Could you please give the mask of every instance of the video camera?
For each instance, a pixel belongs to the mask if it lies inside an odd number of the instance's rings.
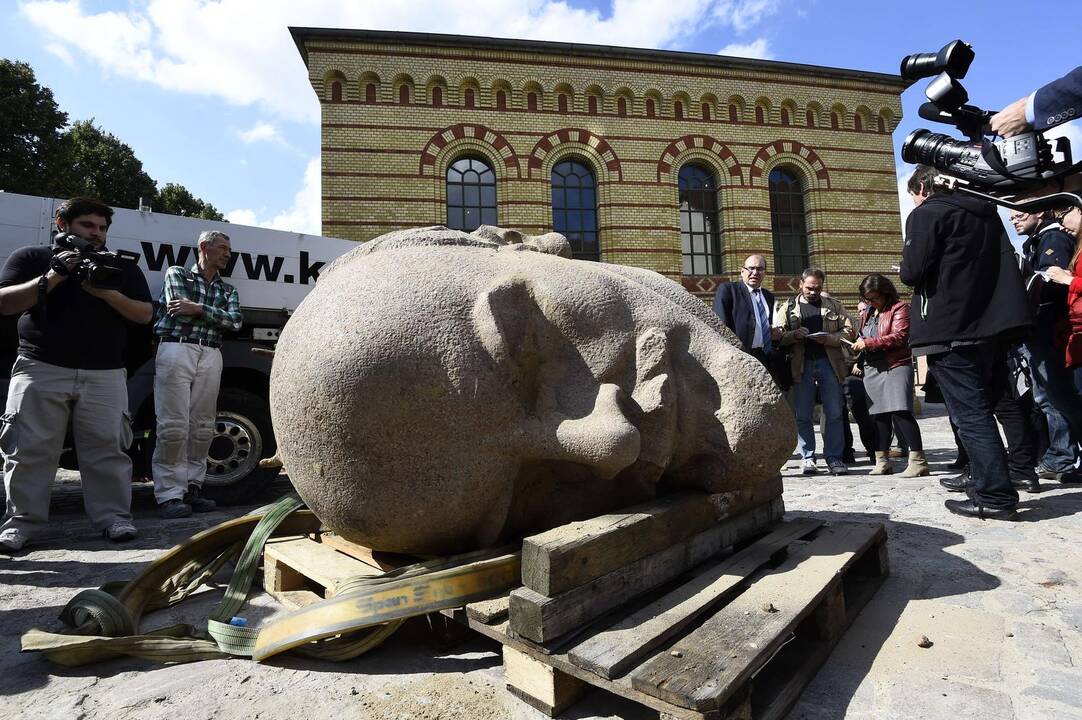
[[[984,136],[993,112],[968,104],[968,93],[959,81],[965,76],[975,55],[971,45],[956,39],[937,52],[912,54],[902,59],[900,73],[908,82],[936,75],[926,89],[927,102],[920,107],[918,114],[926,120],[955,125],[968,139],[962,140],[921,128],[910,133],[902,144],[902,158],[905,162],[929,165],[947,174],[936,179],[938,184],[952,191],[962,191],[1014,209],[1023,209],[1022,204],[1033,211],[1067,203],[1079,203],[1078,196],[1062,193],[1047,197],[1040,203],[1030,200],[1022,203],[1012,202],[1009,196],[1028,195],[1050,181],[1063,178],[1082,169],[1082,163],[1072,164],[1070,141],[1065,137],[1056,138],[1054,144],[1040,132],[1031,132],[992,142]]]
[[[86,281],[94,288],[119,290],[123,287],[125,274],[124,264],[137,262],[139,255],[123,250],[115,252],[95,250],[87,240],[77,235],[61,232],[54,237],[53,249],[54,255],[53,269],[62,275],[66,275],[79,282]],[[55,255],[67,251],[78,252],[79,262],[70,270],[65,263],[56,260]]]

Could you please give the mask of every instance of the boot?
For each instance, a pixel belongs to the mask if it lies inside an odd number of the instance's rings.
[[[875,454],[875,466],[869,473],[869,475],[886,475],[894,473],[894,469],[887,453],[876,451]]]
[[[924,476],[928,476],[931,472],[927,460],[923,451],[911,451],[909,454],[909,463],[906,469],[899,476],[903,478],[910,478]]]

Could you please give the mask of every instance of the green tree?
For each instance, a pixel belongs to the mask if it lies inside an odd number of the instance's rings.
[[[145,202],[152,202],[157,193],[156,183],[146,172],[131,148],[113,135],[102,130],[90,120],[76,122],[66,134],[70,148],[70,162],[67,170],[73,187],[63,195],[84,195],[97,198],[106,203],[117,207],[136,208],[141,197]]]
[[[69,118],[57,105],[51,90],[38,84],[33,69],[26,63],[0,58],[0,190],[35,195],[50,195],[63,185],[65,166],[65,139],[62,132]]]
[[[224,217],[213,205],[193,196],[187,188],[177,183],[167,183],[157,194],[154,204],[154,211],[210,220],[225,221]]]

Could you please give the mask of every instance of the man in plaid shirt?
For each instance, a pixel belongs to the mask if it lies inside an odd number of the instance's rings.
[[[194,512],[208,512],[215,508],[215,502],[200,493],[206,475],[208,450],[212,439],[222,367],[221,344],[223,330],[238,330],[242,324],[238,293],[234,287],[224,282],[218,273],[229,264],[231,253],[229,236],[217,231],[205,231],[198,237],[198,262],[189,269],[172,265],[166,272],[154,328],[159,340],[156,357],[154,388],[157,434],[152,466],[155,495],[163,518],[184,518]]]

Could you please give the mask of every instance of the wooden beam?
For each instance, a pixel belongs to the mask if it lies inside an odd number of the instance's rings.
[[[576,701],[591,687],[581,680],[554,668],[508,646],[503,646],[504,673],[507,689],[517,697],[553,718]]]
[[[743,539],[763,530],[782,516],[784,508],[780,498],[734,518],[717,523],[707,529],[651,555],[630,563],[554,597],[548,597],[526,587],[517,589],[510,594],[510,627],[517,635],[538,643],[548,642],[582,626],[641,594],[675,578]]]
[[[781,525],[770,534],[728,559],[722,561],[685,584],[605,630],[601,631],[569,650],[568,657],[576,665],[610,679],[618,676],[639,663],[640,659],[680,633],[689,625],[719,603],[733,596],[747,584],[749,577],[792,541],[810,533],[822,524],[819,520],[799,519]]]

